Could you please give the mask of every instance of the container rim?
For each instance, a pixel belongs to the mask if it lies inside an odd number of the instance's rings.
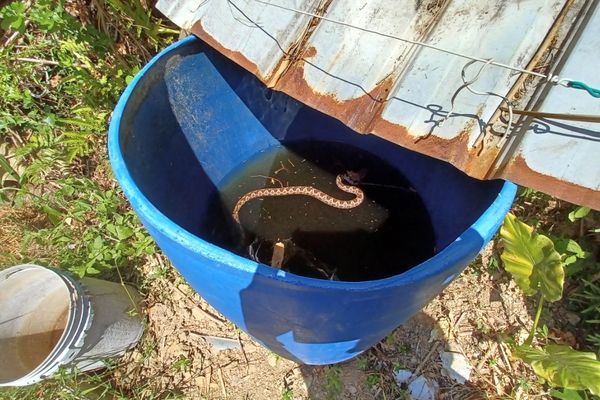
[[[141,79],[159,60],[180,47],[201,40],[192,35],[172,44],[153,57],[134,77],[121,96],[113,112],[108,131],[108,144],[109,158],[114,174],[124,193],[135,210],[161,233],[193,252],[196,252],[213,261],[226,264],[242,271],[296,285],[328,289],[343,289],[347,291],[364,291],[395,286],[423,280],[448,270],[448,276],[444,283],[449,283],[456,274],[449,269],[450,261],[464,259],[464,249],[458,250],[468,231],[475,231],[483,240],[493,235],[498,228],[499,222],[510,208],[518,187],[511,182],[505,180],[497,197],[481,216],[455,240],[432,257],[402,273],[389,277],[376,280],[352,282],[344,281],[332,281],[306,277],[276,269],[264,264],[252,261],[205,241],[182,228],[154,206],[137,186],[129,172],[122,153],[120,143],[120,129],[124,111],[130,99]]]
[[[69,363],[74,360],[80,350],[88,328],[91,324],[93,318],[90,300],[85,294],[83,288],[72,278],[66,273],[55,268],[50,268],[34,264],[20,264],[0,271],[0,279],[7,279],[12,275],[31,269],[42,270],[60,279],[68,293],[68,314],[64,329],[59,339],[47,356],[36,366],[26,374],[12,381],[0,382],[0,386],[25,386],[39,382],[51,375],[61,366]]]

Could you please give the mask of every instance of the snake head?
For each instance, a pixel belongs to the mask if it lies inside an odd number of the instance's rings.
[[[342,176],[346,182],[350,184],[351,185],[358,185],[366,175],[367,174],[367,170],[368,169],[364,168],[357,172],[353,171],[346,171]]]

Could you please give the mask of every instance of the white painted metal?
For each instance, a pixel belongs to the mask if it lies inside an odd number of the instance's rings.
[[[568,182],[595,191],[597,196],[600,189],[600,123],[535,119],[526,125],[527,131],[520,134],[522,139],[511,156],[510,165],[517,157],[525,160],[528,168],[538,174],[555,178],[559,181]],[[593,87],[600,88],[600,7],[597,7],[592,13],[581,34],[568,54],[566,61],[559,72],[561,76],[575,78],[584,82]],[[600,115],[600,99],[595,99],[586,92],[554,85],[544,97],[537,109],[543,112],[591,115]],[[517,181],[521,180],[519,171],[508,168],[506,175]]]
[[[562,0],[546,1],[493,2],[473,0],[452,0],[427,40],[441,47],[521,67],[526,66],[547,33],[563,4]],[[383,114],[384,119],[408,127],[409,134],[417,136],[425,135],[434,127],[429,109],[433,106],[448,111],[452,96],[461,82],[459,77],[466,60],[430,49],[421,49],[397,82],[393,95],[399,100],[390,101]],[[472,146],[480,134],[479,120],[484,123],[488,122],[502,101],[498,97],[474,95],[465,90],[459,94],[454,110],[456,114],[435,130],[433,134],[446,139],[454,138],[468,128],[468,145]],[[473,87],[481,91],[488,91],[506,95],[512,87],[517,77],[512,71],[492,66],[488,66]],[[475,65],[467,71],[474,75],[480,66]]]

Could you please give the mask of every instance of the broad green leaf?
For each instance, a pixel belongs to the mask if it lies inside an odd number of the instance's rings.
[[[570,238],[567,242],[566,250],[580,257],[584,256],[584,252],[580,246],[577,242],[571,239]]]
[[[97,251],[102,249],[104,247],[104,243],[101,237],[99,236],[97,236],[94,240],[92,244],[92,248]]]
[[[4,156],[0,154],[0,168],[3,169],[18,182],[20,181],[20,177],[18,173],[12,167],[9,162]]]
[[[590,210],[590,208],[581,206],[583,207],[579,207],[572,211],[568,214],[568,219],[572,222],[573,222],[579,219],[583,218],[589,214]]]
[[[545,379],[553,386],[576,390],[583,389],[588,389],[592,393],[596,395],[600,394],[600,361],[597,360],[595,354],[590,352],[581,352],[574,350],[569,346],[553,344],[548,344],[544,348],[539,349],[528,346],[517,346],[515,355],[531,365],[537,375]]]
[[[49,206],[44,204],[42,207],[43,212],[45,213],[52,224],[56,226],[59,225],[63,217],[62,213],[59,211]]]
[[[124,226],[117,226],[116,228],[117,238],[120,240],[124,240],[132,236],[134,232],[132,228]]]
[[[75,274],[80,278],[81,278],[85,277],[86,273],[86,270],[87,266],[85,265],[82,265],[78,266],[69,268],[70,271]]]
[[[560,255],[554,248],[554,244],[548,237],[535,233],[531,227],[520,221],[513,215],[509,213],[506,217],[500,233],[504,243],[504,250],[501,257],[507,271],[512,275],[516,282],[526,295],[533,295],[540,291],[546,300],[553,302],[559,300],[562,296],[564,277],[564,271]]]
[[[100,274],[101,271],[100,271],[92,266],[88,266],[86,269],[85,273],[91,275],[95,275]]]
[[[570,256],[565,258],[563,262],[564,266],[567,266],[576,262],[577,262],[578,259],[577,256],[573,255]]]
[[[550,395],[561,400],[584,400],[584,398],[580,396],[578,392],[574,390],[568,389],[563,389],[563,391],[559,391],[554,389],[550,391]]]

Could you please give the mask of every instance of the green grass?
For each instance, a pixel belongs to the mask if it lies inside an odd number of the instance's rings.
[[[21,245],[2,257],[0,268],[19,262],[35,262],[64,268],[80,276],[91,275],[117,280],[122,273],[126,277],[150,255],[156,251],[156,247],[128,205],[111,174],[106,151],[106,133],[110,115],[125,86],[154,53],[174,39],[174,31],[155,18],[141,1],[97,0],[66,3],[60,0],[40,0],[28,3],[15,1],[0,9],[0,154],[0,208],[35,210],[37,224],[22,224],[15,234]],[[154,398],[153,389],[145,387],[122,391],[113,380],[113,368],[109,367],[99,373],[87,374],[61,372],[54,378],[32,387],[3,389],[0,397],[9,399]],[[160,398],[174,398],[170,393],[162,393]]]
[[[172,37],[163,34],[173,33],[152,17],[139,1],[123,2],[112,0],[80,3],[79,19],[66,11],[64,1],[41,0],[33,3],[28,9],[22,2],[13,2],[0,11],[4,40],[15,38],[0,50],[0,139],[0,202],[14,206],[33,206],[50,221],[47,228],[27,231],[24,246],[34,242],[46,246],[48,256],[40,255],[33,260],[23,257],[22,261],[33,261],[60,266],[81,276],[104,274],[108,277],[118,267],[126,268],[155,251],[154,244],[130,209],[111,175],[106,152],[106,133],[109,116],[126,84],[155,50],[165,46]]]
[[[327,399],[338,399],[342,395],[343,387],[343,383],[341,377],[342,370],[340,366],[336,365],[331,365],[327,370],[325,379],[325,383],[326,395]]]
[[[294,399],[293,390],[289,388],[284,388],[283,392],[282,390],[281,400],[292,400]]]

